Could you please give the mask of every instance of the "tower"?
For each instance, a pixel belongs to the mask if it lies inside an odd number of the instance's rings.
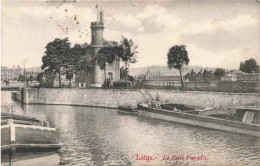
[[[104,26],[103,17],[103,13],[101,10],[99,15],[97,11],[97,20],[96,22],[92,22],[91,25],[91,35],[92,33],[91,40],[91,45],[96,46],[103,45],[103,34]],[[97,10],[98,12],[98,8],[97,6]]]
[[[103,47],[103,33],[104,27],[103,16],[103,12],[98,10],[98,5],[96,6],[97,10],[97,21],[91,23],[91,44],[92,56],[93,58],[97,56],[98,51]],[[104,78],[101,77],[103,77],[102,74],[103,73],[100,69],[98,65],[96,65],[94,70],[91,75],[92,75],[91,84],[96,87],[101,87],[103,83]]]

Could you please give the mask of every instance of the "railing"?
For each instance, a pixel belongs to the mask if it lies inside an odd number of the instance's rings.
[[[181,84],[174,83],[170,82],[164,82],[160,84],[152,84],[148,82],[137,82],[137,80],[133,86],[137,89],[171,89],[176,90],[195,91],[204,91],[223,92],[242,93],[260,93],[260,83],[254,82],[206,82],[184,82],[184,89],[181,88]]]

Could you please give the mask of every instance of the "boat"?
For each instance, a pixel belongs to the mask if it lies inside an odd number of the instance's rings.
[[[126,114],[133,115],[137,115],[138,113],[139,112],[135,109],[129,106],[118,106],[118,113]]]
[[[12,113],[1,113],[1,163],[4,165],[21,165],[20,161],[28,160],[51,155],[57,154],[57,151],[61,148],[62,144],[61,144],[58,130],[49,126],[49,121],[42,121],[35,118],[20,115],[16,115]],[[17,164],[11,164],[15,162]]]
[[[241,134],[253,136],[260,137],[260,130],[259,117],[260,107],[234,107],[228,108],[234,110],[232,115],[224,118],[219,118],[208,116],[201,115],[198,113],[204,110],[197,110],[192,108],[184,110],[172,108],[173,107],[166,104],[161,104],[143,103],[137,105],[138,115],[146,116],[158,119],[170,121],[180,123],[196,126],[213,129],[231,132]]]

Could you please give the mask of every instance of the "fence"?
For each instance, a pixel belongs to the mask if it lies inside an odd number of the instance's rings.
[[[242,93],[260,93],[260,83],[258,82],[225,82],[219,81],[221,82],[184,82],[184,90],[189,91],[208,91],[223,92]],[[156,86],[149,84],[148,84],[145,82],[137,82],[139,81],[135,82],[134,87],[138,89],[144,88],[149,89],[170,89],[181,90],[181,84],[173,84],[169,83],[165,84],[162,86]]]

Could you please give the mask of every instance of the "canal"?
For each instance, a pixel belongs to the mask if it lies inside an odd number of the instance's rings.
[[[138,116],[131,116],[118,114],[116,109],[73,106],[51,105],[22,105],[18,102],[11,100],[11,92],[2,91],[1,98],[3,106],[12,105],[16,105],[14,108],[16,114],[26,115],[43,120],[48,120],[51,126],[57,128],[60,132],[63,145],[59,153],[60,157],[60,165],[253,165],[260,165],[260,142],[259,138],[219,131],[201,128]],[[152,157],[153,160],[148,160],[148,156]]]

